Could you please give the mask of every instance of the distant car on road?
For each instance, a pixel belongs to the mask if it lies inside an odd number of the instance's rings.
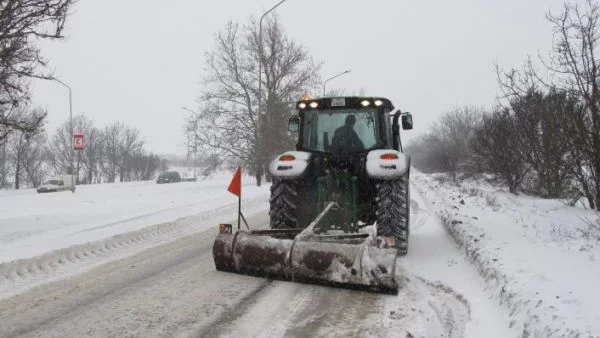
[[[157,181],[158,184],[169,183],[176,183],[181,181],[181,177],[179,173],[175,171],[168,171],[163,173],[158,176]]]
[[[37,190],[38,193],[45,193],[71,190],[73,181],[74,182],[73,178],[69,175],[59,175],[44,182]]]

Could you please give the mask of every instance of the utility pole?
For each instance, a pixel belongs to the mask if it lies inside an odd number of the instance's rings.
[[[56,81],[68,89],[69,97],[69,107],[70,141],[70,150],[71,154],[70,159],[70,164],[71,186],[71,190],[73,194],[75,191],[75,185],[74,174],[73,163],[75,155],[75,152],[73,144],[74,133],[74,129],[72,115],[72,92],[71,87],[66,84],[55,77],[53,77],[52,80]]]

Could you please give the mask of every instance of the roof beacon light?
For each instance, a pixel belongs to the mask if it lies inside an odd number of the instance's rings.
[[[383,101],[381,100],[377,100],[374,102],[375,106],[379,107],[379,106],[383,105]]]
[[[298,107],[301,109],[305,109],[307,106],[307,104],[303,102],[302,102],[298,104]]]
[[[310,105],[310,107],[314,109],[318,107],[318,103],[316,102],[311,102]]]
[[[371,103],[371,102],[367,100],[363,100],[361,103],[362,106],[364,107],[368,107]]]

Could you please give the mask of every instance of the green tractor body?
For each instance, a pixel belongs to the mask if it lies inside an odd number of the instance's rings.
[[[270,226],[277,229],[294,228],[305,228],[323,209],[328,202],[336,201],[343,209],[331,225],[347,232],[356,231],[362,225],[376,224],[379,235],[393,237],[400,252],[405,253],[408,247],[409,221],[409,184],[410,158],[403,153],[400,138],[400,117],[404,129],[412,129],[412,116],[408,113],[395,112],[392,103],[385,98],[361,97],[343,97],[301,101],[297,103],[298,115],[290,119],[289,130],[298,134],[296,150],[281,155],[270,165],[270,173],[273,177],[270,215],[271,219]]]

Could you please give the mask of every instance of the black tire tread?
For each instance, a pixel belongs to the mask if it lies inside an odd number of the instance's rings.
[[[299,191],[299,181],[274,178],[271,186],[270,209],[269,213],[270,217],[270,228],[275,229],[298,228],[298,213],[301,201]]]
[[[375,214],[377,221],[377,236],[392,236],[396,238],[396,246],[401,254],[406,254],[408,250],[409,227],[410,203],[408,179],[408,174],[398,179],[392,180],[381,180],[376,182],[376,189]]]

